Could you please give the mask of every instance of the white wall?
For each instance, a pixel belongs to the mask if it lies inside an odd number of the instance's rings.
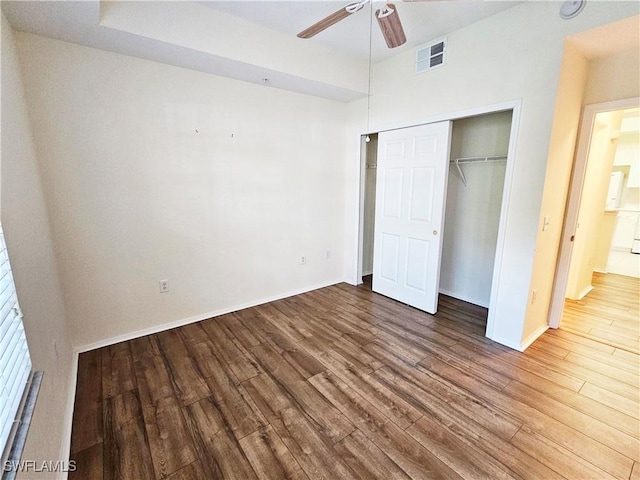
[[[84,346],[138,333],[177,321],[201,317],[343,280],[344,133],[345,104],[251,84],[26,34],[17,35],[36,144],[40,153],[41,167],[75,345]],[[169,278],[171,291],[160,295],[157,282]],[[300,256],[306,255],[307,265],[300,265]]]
[[[73,400],[73,383],[72,348],[66,322],[66,316],[50,230],[50,225],[44,199],[23,91],[12,31],[2,14],[1,37],[2,82],[1,87],[2,112],[1,125],[1,217],[20,304],[24,312],[24,325],[34,370],[44,370],[44,376],[22,459],[40,462],[47,461],[68,460],[68,446],[71,418],[67,416]],[[40,478],[32,472],[27,475],[22,473],[19,478]],[[43,477],[54,478],[54,473]]]
[[[640,132],[623,132],[622,130],[618,143],[616,151],[616,156],[614,160],[614,171],[619,171],[623,173],[622,190],[619,198],[620,202],[617,206],[626,209],[633,209],[640,210],[640,201],[638,196],[640,185]]]
[[[100,21],[101,26],[124,31],[148,39],[153,39],[182,47],[188,51],[205,52],[221,59],[229,59],[240,63],[236,68],[241,71],[243,65],[251,65],[260,69],[261,75],[269,77],[273,85],[297,85],[296,79],[301,79],[309,83],[330,86],[334,89],[344,89],[348,98],[358,98],[366,93],[368,81],[368,61],[323,46],[314,42],[292,41],[292,35],[278,32],[204,6],[197,2],[101,2]]]
[[[590,2],[580,16],[570,21],[562,20],[558,14],[559,5],[555,2],[524,2],[519,5],[448,35],[448,54],[446,66],[421,75],[414,75],[414,51],[406,52],[375,66],[371,102],[371,130],[376,131],[426,122],[489,105],[521,99],[522,107],[516,141],[515,159],[507,215],[501,271],[495,273],[499,276],[493,339],[521,349],[535,255],[538,225],[554,109],[565,36],[635,14],[639,11],[636,2]],[[359,104],[348,111],[360,115],[348,120],[354,134],[362,133],[366,121]],[[347,204],[356,211],[351,216],[357,216],[358,184],[354,182]],[[349,156],[353,169],[358,161],[357,142],[349,141],[348,148],[356,147]],[[347,246],[348,265],[355,265],[356,252],[352,242]],[[539,281],[550,284],[553,279],[554,269],[545,269]],[[354,237],[357,221],[353,223],[346,237]],[[355,278],[351,270],[347,278]]]
[[[447,196],[440,281],[440,292],[485,307],[489,306],[506,165],[506,161],[460,164],[467,182],[465,186],[455,165],[450,166]],[[507,156],[512,113],[508,111],[492,114],[471,117],[453,121],[451,145],[451,159],[484,156]]]

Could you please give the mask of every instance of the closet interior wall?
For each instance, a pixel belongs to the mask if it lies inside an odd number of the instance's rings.
[[[511,110],[460,119],[453,122],[450,160],[473,157],[505,157],[501,160],[481,161],[466,161],[460,164],[466,181],[466,186],[454,162],[450,163],[441,267],[440,288],[441,293],[484,307],[489,306],[503,191],[512,115]]]
[[[374,233],[375,206],[376,192],[376,176],[377,158],[378,134],[369,134],[370,141],[366,143],[365,187],[364,208],[363,241],[363,251],[362,272],[363,276],[370,275],[373,273],[373,255]]]

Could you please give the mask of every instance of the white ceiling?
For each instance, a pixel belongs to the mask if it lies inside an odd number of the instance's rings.
[[[375,63],[509,8],[521,2],[480,0],[468,1],[395,1],[408,40],[406,44],[393,50],[388,49],[371,14],[385,3],[375,0],[361,10],[312,38],[305,40],[296,37],[297,33],[348,4],[351,0],[281,0],[171,1],[153,1],[133,2],[112,0],[40,1],[12,1],[2,0],[2,12],[14,29],[56,39],[255,83],[261,83],[267,77],[271,86],[348,102],[366,95],[366,79],[360,87],[337,82],[319,80],[318,69],[324,65],[312,65],[320,55],[326,62],[334,63],[333,71],[347,68],[365,75],[371,46],[371,60]],[[241,59],[219,51],[212,53],[212,43],[229,42],[236,45],[246,42],[252,28],[257,30],[253,40],[260,38],[270,46],[274,41],[273,52],[283,54],[283,48],[291,47],[315,75],[300,76],[299,72],[270,68],[274,62]],[[169,37],[148,35],[145,24],[152,24],[160,9],[165,11],[172,34],[179,30],[190,38],[198,22],[202,26],[203,18],[211,19],[210,35],[201,37],[202,43],[186,45],[172,42]],[[105,13],[114,10],[126,11],[118,17],[116,24],[105,22]],[[216,22],[233,24],[232,30]],[[180,8],[180,15],[176,15],[176,8]]]
[[[295,37],[298,33],[351,1],[317,0],[235,0],[135,2],[111,0],[41,1],[13,1],[1,0],[2,11],[14,29],[91,47],[260,84],[267,77],[269,86],[347,102],[366,96],[370,45],[373,64],[408,50],[521,3],[501,0],[449,1],[394,1],[408,39],[406,44],[396,49],[388,49],[370,13],[385,3],[377,1],[306,41]],[[602,45],[608,45],[610,41],[579,34],[572,38],[583,51],[594,50],[592,57],[602,54]],[[614,36],[626,39],[617,49],[637,42],[637,29],[632,26],[624,32],[617,32]],[[606,39],[612,36],[604,27],[602,37]]]
[[[387,48],[376,21],[373,17],[373,13],[387,2],[375,0],[361,10],[306,41],[315,42],[334,50],[339,51],[367,60],[369,55],[369,38],[371,29],[372,60],[375,63],[410,49],[516,5],[522,2],[501,0],[495,1],[472,0],[450,1],[443,0],[403,2],[402,0],[394,0],[407,40],[406,44],[395,49]],[[224,1],[209,0],[200,2],[205,6],[250,22],[294,37],[298,33],[325,17],[349,4],[352,0],[337,1],[331,0],[316,1],[310,0],[293,0],[288,1],[272,0],[255,1],[247,0]]]

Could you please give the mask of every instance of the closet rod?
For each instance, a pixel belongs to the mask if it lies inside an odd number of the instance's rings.
[[[508,156],[485,156],[483,157],[467,157],[454,159],[450,160],[450,163],[461,163],[484,162],[506,160]]]
[[[467,181],[465,176],[461,168],[460,163],[486,162],[506,160],[508,156],[488,156],[484,157],[468,157],[453,159],[449,162],[455,164],[459,174],[462,181],[465,186],[467,185]]]

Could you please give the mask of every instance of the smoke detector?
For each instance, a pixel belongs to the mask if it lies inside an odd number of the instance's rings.
[[[586,0],[569,0],[562,3],[559,14],[562,19],[568,20],[573,18],[580,14],[584,8],[586,4]]]

